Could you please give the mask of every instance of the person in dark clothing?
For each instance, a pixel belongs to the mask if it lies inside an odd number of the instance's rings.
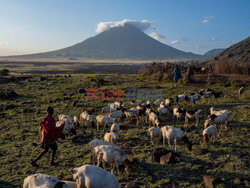
[[[32,160],[31,164],[36,167],[38,167],[37,161],[48,152],[49,149],[53,150],[52,151],[52,156],[51,165],[58,165],[58,164],[54,162],[54,160],[57,148],[57,144],[56,142],[61,135],[62,135],[62,131],[65,125],[66,124],[62,124],[60,127],[56,127],[56,123],[54,117],[53,119],[54,110],[53,108],[49,106],[47,109],[47,113],[44,118],[42,122],[40,124],[42,133],[42,137],[41,142],[42,140],[42,147],[45,149],[34,159],[36,160]]]
[[[188,68],[186,77],[187,83],[191,83],[192,81],[192,77],[194,73],[193,69],[191,65],[189,65]]]
[[[176,81],[176,86],[178,81],[180,79],[182,79],[182,77],[181,72],[178,65],[176,65],[176,67],[173,72],[174,78],[173,79],[175,83]]]

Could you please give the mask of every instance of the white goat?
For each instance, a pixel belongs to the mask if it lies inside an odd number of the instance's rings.
[[[152,141],[157,140],[156,144],[158,145],[160,138],[161,140],[162,134],[162,133],[160,129],[156,127],[152,127],[148,129],[148,132],[150,136],[152,145],[154,145],[154,142]]]
[[[151,125],[159,127],[160,123],[160,122],[157,115],[155,114],[157,113],[151,112],[149,114],[149,125],[153,124]]]
[[[175,120],[175,116],[178,124],[180,120],[180,119],[184,114],[185,116],[186,110],[185,109],[181,109],[176,107],[177,108],[173,108],[173,121]]]
[[[80,116],[80,121],[82,124],[87,126],[88,128],[90,125],[94,126],[94,123],[92,118],[90,114],[89,115],[87,111],[85,111],[81,113]]]
[[[24,179],[23,188],[43,188],[54,187],[71,188],[77,188],[77,184],[74,182],[67,181],[61,180],[59,180],[51,176],[45,174],[37,173],[38,174],[33,174],[29,176]]]
[[[102,161],[107,163],[111,163],[113,165],[112,172],[111,170],[112,174],[116,165],[117,169],[117,170],[120,177],[119,165],[124,164],[126,173],[127,172],[129,172],[129,163],[126,154],[123,149],[121,149],[115,146],[109,145],[102,145],[94,148],[94,152],[95,156],[94,157],[98,159],[98,165],[96,166],[100,166],[100,164]],[[105,163],[103,164],[105,165]],[[103,167],[105,168],[105,166]]]
[[[114,132],[107,133],[109,132],[105,133],[104,137],[104,141],[109,142],[114,144],[119,138],[119,136]]]
[[[189,125],[188,124],[189,119],[196,119],[196,127],[197,127],[199,123],[199,119],[201,110],[199,108],[198,110],[192,111],[186,111],[185,122],[185,127]]]
[[[183,143],[186,143],[187,148],[191,151],[192,149],[192,145],[187,138],[181,129],[170,126],[165,126],[161,128],[161,130],[163,137],[163,146],[165,146],[165,142],[166,138],[168,140],[168,144],[170,148],[171,149],[175,148],[175,153],[177,149],[176,150],[177,144],[177,140],[181,140],[185,142]],[[174,144],[172,148],[171,146],[171,140],[174,140]]]
[[[73,179],[76,180],[77,184],[77,187],[80,188],[86,187],[87,188],[120,188],[119,182],[115,176],[104,169],[96,166],[88,165],[84,165],[80,167],[70,170],[73,176]]]
[[[106,125],[109,125],[115,123],[116,119],[115,118],[111,118],[107,116],[99,115],[97,117],[96,115],[97,125],[97,130],[99,130],[99,126],[102,125],[103,127],[103,131],[106,127]]]
[[[203,135],[204,141],[208,142],[209,141],[209,137],[213,136],[213,143],[215,141],[216,127],[215,125],[210,125],[210,126],[205,129],[204,128]]]
[[[110,131],[111,132],[116,132],[114,133],[119,134],[120,128],[119,124],[115,123],[113,124],[112,125]]]

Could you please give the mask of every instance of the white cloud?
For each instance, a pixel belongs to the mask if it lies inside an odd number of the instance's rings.
[[[209,21],[210,20],[216,17],[214,16],[208,16],[204,17],[204,19],[200,22],[203,23],[208,23]]]
[[[171,42],[171,45],[179,44],[181,42],[177,40],[175,40]]]
[[[211,40],[214,41],[218,41],[218,38],[212,37]]]
[[[101,22],[97,25],[96,32],[101,32],[106,31],[114,27],[118,27],[123,26],[126,24],[130,24],[134,26],[143,31],[144,31],[150,28],[152,29],[156,29],[157,27],[157,25],[147,20],[144,20],[140,21],[124,19],[124,20],[116,22]]]
[[[155,32],[153,32],[148,35],[156,40],[161,41],[159,42],[164,42],[165,38],[164,36]]]

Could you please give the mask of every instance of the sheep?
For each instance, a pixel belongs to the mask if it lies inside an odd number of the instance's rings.
[[[174,103],[174,99],[173,98],[169,98],[165,100],[165,105],[169,107],[173,105]]]
[[[200,100],[201,95],[198,93],[194,94],[196,93],[192,93],[186,97],[185,100],[186,101],[188,101],[192,103],[193,104],[197,103],[195,102],[199,100]]]
[[[188,96],[185,94],[180,95],[176,96],[176,101],[178,105],[180,103],[178,102],[183,102],[187,101]]]
[[[203,99],[203,103],[206,101],[204,100],[208,98],[208,103],[206,104],[209,104],[212,96],[212,91],[206,92],[204,92],[203,90],[199,92],[199,93]]]
[[[192,149],[192,146],[191,141],[190,143],[188,139],[181,129],[170,126],[165,126],[161,128],[161,130],[163,137],[163,146],[165,146],[165,140],[168,139],[168,144],[170,148],[171,149],[172,149],[171,144],[171,140],[174,140],[174,144],[173,147],[175,147],[175,151],[176,153],[177,140],[181,140],[185,142],[183,143],[186,143],[186,145],[189,151],[193,150]]]
[[[120,188],[119,182],[115,176],[104,169],[96,166],[90,165],[83,165],[83,166],[76,168],[70,170],[73,176],[73,179],[76,180],[78,188],[86,187],[87,188],[100,188],[98,187],[105,188]]]
[[[107,107],[103,107],[102,110],[102,114],[109,113],[110,111],[110,106],[105,106]]]
[[[118,173],[119,177],[120,176],[119,165],[120,165],[124,164],[125,168],[125,170],[128,174],[130,171],[130,163],[123,149],[121,149],[115,146],[109,145],[102,145],[100,146],[96,146],[94,149],[94,157],[98,159],[98,163],[97,166],[100,166],[100,163],[103,161],[107,163],[111,163],[113,166],[112,170],[111,172],[113,173],[115,165],[116,165]],[[105,165],[105,163],[103,164]],[[105,166],[103,167],[105,168]]]
[[[119,121],[120,121],[122,117],[123,113],[123,111],[121,110],[117,111],[116,111],[109,114],[108,117],[112,118],[116,118],[118,122]]]
[[[153,124],[151,125],[155,126],[155,124],[158,128],[160,124],[160,122],[157,115],[155,115],[157,114],[151,111],[149,114],[149,125]]]
[[[176,107],[174,108],[173,109],[173,122],[176,116],[177,123],[179,123],[180,119],[182,116],[183,114],[184,116],[186,114],[186,110],[185,109],[181,109]]]
[[[24,179],[23,188],[42,188],[53,187],[72,188],[77,188],[77,184],[74,182],[69,181],[59,180],[51,176],[45,174],[37,173],[38,174],[33,174],[29,176]]]
[[[127,119],[130,119],[131,123],[133,119],[134,117],[137,121],[137,126],[139,122],[138,116],[139,110],[137,109],[133,109],[135,110],[125,110],[124,113]]]
[[[216,127],[215,125],[210,125],[210,126],[205,129],[204,128],[203,135],[204,141],[208,142],[209,141],[209,137],[212,136],[213,136],[213,143],[215,141]]]
[[[105,133],[104,137],[104,141],[112,143],[114,143],[118,140],[119,136],[114,132],[109,132],[111,133],[106,132],[108,133]]]
[[[115,123],[113,124],[112,125],[110,131],[111,132],[116,132],[114,133],[119,134],[120,128],[119,124]]]
[[[170,111],[165,105],[161,104],[159,108],[157,109],[159,113],[159,117],[165,116],[169,117],[170,115]]]
[[[215,111],[213,107],[211,107],[210,110],[210,114],[213,115],[213,114],[217,116],[214,118],[214,123],[217,124],[221,124],[221,128],[224,124],[225,129],[227,126],[227,119],[230,113],[231,114],[232,112],[228,110],[225,110]]]
[[[78,117],[76,116],[73,117],[74,125],[75,127],[79,127],[80,126]]]
[[[134,99],[131,103],[132,106],[135,107],[142,104],[142,102],[143,101],[139,100],[134,101]]]
[[[97,117],[96,115],[97,125],[97,130],[99,130],[99,126],[102,125],[103,125],[103,131],[106,127],[106,125],[112,124],[116,122],[116,119],[115,118],[111,118],[107,116],[99,115]]]
[[[246,88],[245,87],[241,87],[238,92],[239,92],[239,97],[240,99],[242,95],[243,99],[246,91]]]
[[[117,102],[113,103],[112,103],[109,105],[110,109],[110,113],[117,111],[119,108],[120,110],[120,106],[121,104]]]
[[[58,117],[59,121],[65,121],[66,122],[67,120],[67,123],[72,125],[74,122],[73,118],[71,116],[67,115],[60,114]]]
[[[207,116],[210,118],[206,120],[205,119],[204,126],[205,129],[211,125],[215,124],[214,123],[214,121],[217,116],[214,114]]]
[[[92,140],[88,143],[88,144],[90,148],[92,153],[92,158],[91,156],[92,160],[92,164],[94,165],[94,163],[95,163],[93,158],[94,156],[94,149],[96,146],[105,145],[113,145],[113,143],[107,142],[102,140],[96,139]]]
[[[76,134],[76,132],[74,128],[71,128],[73,127],[69,124],[68,124],[67,120],[66,122],[64,121],[57,121],[56,123],[56,127],[61,127],[64,123],[65,125],[62,131],[62,134],[67,135],[68,135],[72,132],[75,136]]]
[[[91,124],[93,128],[94,126],[95,128],[95,124],[90,114],[89,115],[87,111],[83,111],[80,115],[80,121],[82,124],[87,126],[88,128]]]
[[[160,129],[156,127],[152,127],[148,129],[148,132],[150,136],[152,145],[154,145],[154,144],[153,140],[157,140],[156,144],[158,145],[159,141],[162,137],[162,133]]]
[[[185,122],[185,128],[188,124],[189,119],[196,119],[196,127],[197,127],[199,123],[199,119],[201,110],[199,109],[198,109],[194,111],[186,111]]]
[[[156,99],[158,100],[154,101],[153,105],[156,107],[159,107],[162,101],[160,100],[162,99]]]

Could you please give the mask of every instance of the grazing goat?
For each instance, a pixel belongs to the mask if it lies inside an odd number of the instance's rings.
[[[172,149],[175,148],[175,152],[176,152],[177,140],[183,140],[186,145],[189,151],[193,150],[192,149],[192,146],[191,141],[190,143],[188,139],[181,129],[170,126],[165,126],[161,128],[161,130],[163,137],[163,146],[165,146],[165,142],[166,138],[168,140],[168,144],[171,150]],[[174,143],[173,148],[171,146],[171,140],[174,140]]]
[[[134,107],[138,106],[142,104],[142,101],[140,100],[136,100],[135,102],[133,99],[131,103],[132,107]]]
[[[160,129],[156,127],[152,127],[148,129],[148,132],[150,136],[152,145],[154,145],[154,142],[152,141],[156,140],[156,144],[158,145],[159,141],[162,137],[162,133]]]
[[[204,141],[208,142],[209,141],[209,137],[213,136],[213,143],[215,141],[216,127],[215,125],[210,125],[210,126],[205,129],[204,128],[203,135]]]
[[[191,93],[191,94],[186,97],[188,98],[185,98],[185,100],[192,103],[192,104],[196,104],[196,101],[200,100],[201,95],[198,93],[194,94],[196,93]]]
[[[80,120],[81,124],[86,125],[88,128],[91,124],[94,129],[95,125],[95,124],[90,114],[89,115],[87,111],[83,111],[80,115]]]
[[[185,109],[181,109],[176,107],[177,108],[173,108],[173,122],[176,116],[177,123],[179,123],[181,117],[185,115],[186,114],[186,110]]]
[[[206,104],[209,104],[212,96],[212,92],[211,91],[207,92],[201,91],[199,93],[203,99],[203,104],[205,101],[205,99],[208,99],[208,103]]]
[[[158,100],[154,101],[153,105],[156,107],[159,107],[162,102],[161,99],[156,99]]]
[[[227,126],[227,121],[229,114],[233,113],[232,112],[228,110],[214,111],[212,107],[210,110],[210,112],[214,119],[214,124],[221,124],[221,129],[224,124],[225,129]]]
[[[37,174],[33,174],[29,176],[24,179],[23,188],[46,188],[51,187],[55,188],[59,187],[64,188],[77,188],[77,184],[74,182],[59,180],[51,176],[44,174],[39,173]]]
[[[80,126],[78,117],[76,116],[74,116],[73,119],[74,123],[74,127],[79,127]]]
[[[127,119],[129,119],[132,123],[132,121],[134,117],[137,121],[137,126],[139,122],[138,116],[139,110],[134,107],[131,111],[131,109],[129,110],[124,110],[124,113]]]
[[[159,127],[160,123],[160,122],[157,115],[156,114],[156,113],[151,111],[149,114],[149,125],[153,124],[151,125]]]
[[[224,97],[225,96],[225,92],[222,91],[218,92],[212,91],[212,94],[217,101],[217,98]]]
[[[115,176],[104,169],[96,166],[88,165],[84,165],[80,167],[70,170],[73,176],[73,179],[76,180],[78,188],[86,187],[87,188],[120,188],[119,182]]]
[[[214,121],[217,116],[214,114],[208,116],[209,119],[205,120],[204,125],[204,127],[205,129],[211,125],[215,124],[214,123]]]
[[[69,124],[67,123],[69,122],[61,121],[57,121],[56,123],[56,127],[61,127],[64,123],[64,127],[62,131],[62,134],[66,135],[70,135],[68,134],[72,133],[75,135],[76,135],[76,132],[74,128]]]
[[[110,112],[110,106],[105,106],[107,107],[103,107],[102,110],[102,114],[105,114]]]
[[[125,168],[125,170],[128,174],[130,171],[130,161],[128,160],[126,155],[123,149],[121,149],[115,146],[109,145],[102,145],[94,148],[94,158],[97,158],[98,162],[98,165],[96,166],[100,166],[101,162],[111,163],[113,165],[112,172],[111,170],[112,174],[116,165],[117,169],[119,175],[120,177],[119,165],[120,165],[124,164]],[[103,164],[105,165],[105,163]],[[103,167],[105,168],[105,166]]]
[[[165,100],[165,105],[169,107],[173,105],[174,103],[174,99],[173,98],[169,98]]]
[[[246,88],[245,87],[241,87],[239,90],[239,96],[240,98],[243,97],[243,99],[246,91]]]
[[[176,101],[178,105],[180,102],[186,102],[188,100],[188,96],[184,94],[176,96]]]
[[[157,109],[159,113],[159,117],[170,117],[170,111],[165,105],[161,104],[159,108]]]
[[[120,105],[122,105],[118,102],[114,102],[116,103],[112,103],[109,105],[110,109],[110,113],[114,112],[120,109]]]
[[[117,111],[116,111],[109,114],[108,117],[117,119],[117,121],[121,121],[121,119],[123,115],[123,111],[121,110]]]
[[[113,124],[112,125],[110,131],[111,132],[116,132],[114,133],[119,134],[120,128],[119,124],[115,123]]]
[[[194,111],[186,111],[185,122],[185,127],[189,125],[188,124],[189,119],[196,119],[196,127],[197,127],[199,123],[199,119],[201,110],[199,109],[198,109]]]
[[[109,132],[105,133],[104,137],[104,141],[109,142],[114,144],[118,139],[120,137],[114,132],[107,133]]]
[[[103,126],[103,130],[107,127],[105,126],[112,124],[116,122],[116,119],[115,118],[111,118],[107,116],[100,115],[96,116],[97,124],[97,129],[98,131],[101,124]]]

